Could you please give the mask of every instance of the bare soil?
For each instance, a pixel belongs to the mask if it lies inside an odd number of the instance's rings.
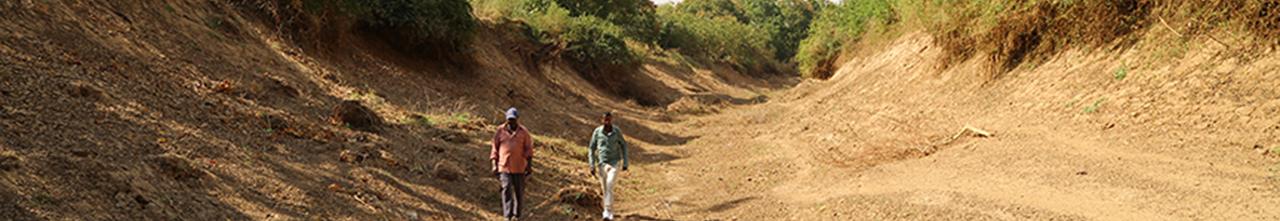
[[[1175,57],[1159,42],[1143,42],[1111,51],[1071,50],[1057,52],[1039,62],[1019,64],[993,81],[984,58],[951,61],[927,34],[913,33],[852,54],[827,81],[740,74],[725,66],[702,66],[659,59],[647,60],[638,71],[620,77],[630,89],[605,88],[572,70],[565,60],[527,57],[539,47],[504,24],[483,24],[470,50],[468,67],[407,54],[373,34],[340,31],[312,39],[288,35],[247,5],[217,1],[86,2],[50,1],[0,1],[0,213],[0,217],[16,220],[497,220],[499,209],[496,179],[487,174],[488,137],[506,107],[520,107],[525,124],[534,132],[540,158],[530,185],[531,220],[595,219],[597,184],[586,173],[584,144],[598,113],[613,109],[633,145],[631,170],[622,174],[618,207],[626,220],[1280,220],[1280,74],[1280,59],[1273,51],[1244,56],[1200,38]],[[993,133],[989,138],[961,132],[967,126]]]
[[[538,221],[595,217],[600,208],[562,197],[596,189],[585,171],[585,140],[598,113],[614,109],[638,146],[634,151],[637,162],[672,160],[671,156],[646,150],[649,144],[671,145],[687,139],[646,127],[653,122],[675,121],[679,116],[665,114],[663,104],[693,93],[749,97],[769,88],[782,88],[788,80],[751,78],[720,68],[646,61],[642,69],[624,76],[636,88],[623,95],[604,90],[557,58],[532,60],[527,54],[511,53],[538,47],[509,25],[486,23],[469,49],[466,68],[454,61],[422,59],[375,34],[339,29],[303,35],[284,29],[249,1],[151,1],[147,2],[3,1],[0,6],[0,100],[0,216],[10,220],[486,220],[499,218],[498,182],[488,172],[488,139],[506,107],[520,107],[525,123],[537,137],[538,168],[530,183],[530,217]]]
[[[625,178],[624,208],[637,220],[1188,220],[1274,220],[1280,218],[1280,181],[1276,156],[1270,149],[1280,142],[1280,90],[1270,85],[1280,85],[1276,57],[1269,54],[1248,62],[1231,59],[1211,42],[1172,62],[1144,56],[1153,44],[1107,53],[1069,51],[1041,65],[1016,69],[1001,80],[988,83],[981,61],[973,60],[945,70],[936,70],[944,52],[925,34],[910,34],[848,62],[828,81],[807,81],[791,89],[771,94],[769,103],[734,107],[717,114],[666,125],[672,133],[698,137],[685,144],[662,148],[680,159],[642,167]],[[994,136],[955,135],[967,126],[992,132]],[[1124,65],[1128,76],[1118,80],[1113,72]]]

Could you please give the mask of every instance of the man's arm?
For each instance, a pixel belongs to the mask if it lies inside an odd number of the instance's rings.
[[[623,168],[624,172],[629,166],[628,149],[628,145],[625,139],[625,135],[619,130],[616,127],[615,130],[618,134],[617,133],[619,143],[622,151]]]
[[[589,137],[588,154],[588,160],[590,168],[594,171],[595,167],[596,167],[594,153],[595,155],[597,145],[596,140],[595,138],[597,134],[595,133],[598,131],[593,131],[590,138]]]
[[[533,151],[534,145],[533,147],[532,135],[526,132],[527,138],[528,139],[524,139],[524,154],[525,152],[527,166],[526,167],[526,174],[532,174],[533,169]]]
[[[491,169],[494,174],[498,174],[498,162],[499,154],[498,152],[500,144],[499,137],[501,131],[497,131],[492,139],[490,159],[492,165],[492,169]]]

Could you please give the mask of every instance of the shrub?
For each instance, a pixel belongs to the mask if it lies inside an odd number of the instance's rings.
[[[571,16],[579,17],[584,16],[593,16],[602,19],[622,28],[620,34],[628,38],[647,43],[652,43],[657,41],[658,25],[655,13],[656,7],[651,1],[647,0],[555,0],[556,4],[568,10]]]
[[[572,12],[549,0],[527,0],[521,5],[522,10],[517,16],[524,20],[529,26],[533,36],[543,43],[562,46],[566,56],[577,64],[582,71],[598,71],[603,65],[627,65],[636,61],[636,55],[628,48],[624,39],[623,28],[610,22],[595,16],[587,15],[573,16]]]
[[[472,9],[470,3],[466,0],[379,0],[375,1],[359,0],[331,0],[333,4],[339,6],[341,10],[369,27],[405,31],[411,36],[427,43],[444,43],[457,46],[465,44],[471,37],[476,25],[475,20],[471,13]]]
[[[681,12],[672,12],[664,15],[664,34],[661,43],[664,48],[677,48],[683,53],[696,57],[717,61],[745,65],[753,65],[767,58],[763,56],[769,55],[768,36],[763,30],[737,22],[734,18],[726,16],[707,18]]]
[[[811,23],[823,5],[830,4],[823,0],[784,0],[778,2],[778,12],[776,20],[778,20],[776,30],[772,32],[772,36],[770,40],[770,45],[775,51],[775,58],[781,61],[792,61],[797,52],[800,42],[809,36],[808,31]]]
[[[559,37],[566,47],[566,52],[570,58],[578,62],[594,65],[625,65],[635,62],[635,57],[621,36],[620,28],[602,19],[592,16],[578,16],[570,19],[565,30]]]
[[[842,49],[845,43],[855,41],[863,35],[869,22],[877,21],[888,23],[894,21],[893,9],[887,0],[849,0],[822,10],[810,25],[808,37],[800,42],[796,59],[802,76],[823,78],[829,76],[832,67],[830,67],[831,61]]]

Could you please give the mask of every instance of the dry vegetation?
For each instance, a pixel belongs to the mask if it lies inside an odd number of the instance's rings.
[[[1280,45],[1276,40],[1280,21],[1277,1],[1239,1],[1097,0],[949,1],[901,1],[885,4],[880,1],[848,1],[836,7],[853,7],[848,12],[885,10],[893,12],[897,17],[873,17],[870,21],[854,20],[841,25],[862,26],[875,26],[878,20],[902,19],[893,29],[924,29],[932,35],[947,55],[942,58],[943,68],[981,54],[990,67],[989,77],[994,79],[1024,63],[1038,63],[1060,52],[1076,48],[1094,50],[1114,50],[1128,47],[1143,39],[1169,42],[1171,48],[1184,48],[1186,42],[1199,38],[1208,38],[1215,43],[1247,53],[1254,53]],[[831,68],[805,69],[807,64],[802,64],[802,74],[816,74],[810,72],[830,72]],[[1161,32],[1171,30],[1170,36],[1149,36],[1144,33],[1157,29]],[[837,57],[837,54],[818,54],[816,59]],[[826,41],[857,41],[857,37]],[[844,44],[846,48],[857,46],[853,44]],[[853,35],[861,36],[860,30]],[[865,29],[853,27],[845,29]]]

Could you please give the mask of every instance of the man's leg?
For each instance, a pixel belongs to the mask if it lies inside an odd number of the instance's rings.
[[[514,174],[513,184],[514,190],[514,206],[511,217],[520,218],[524,207],[523,201],[524,197],[525,182],[527,177],[522,174]]]
[[[613,189],[615,182],[617,170],[614,166],[607,164],[602,164],[600,173],[603,190],[603,204],[602,202],[603,212],[602,216],[606,219],[613,219],[613,214],[611,209],[613,200]]]
[[[513,184],[513,178],[511,174],[501,173],[499,177],[501,184],[501,197],[503,208],[503,217],[508,218],[513,217],[513,211],[515,204]]]

